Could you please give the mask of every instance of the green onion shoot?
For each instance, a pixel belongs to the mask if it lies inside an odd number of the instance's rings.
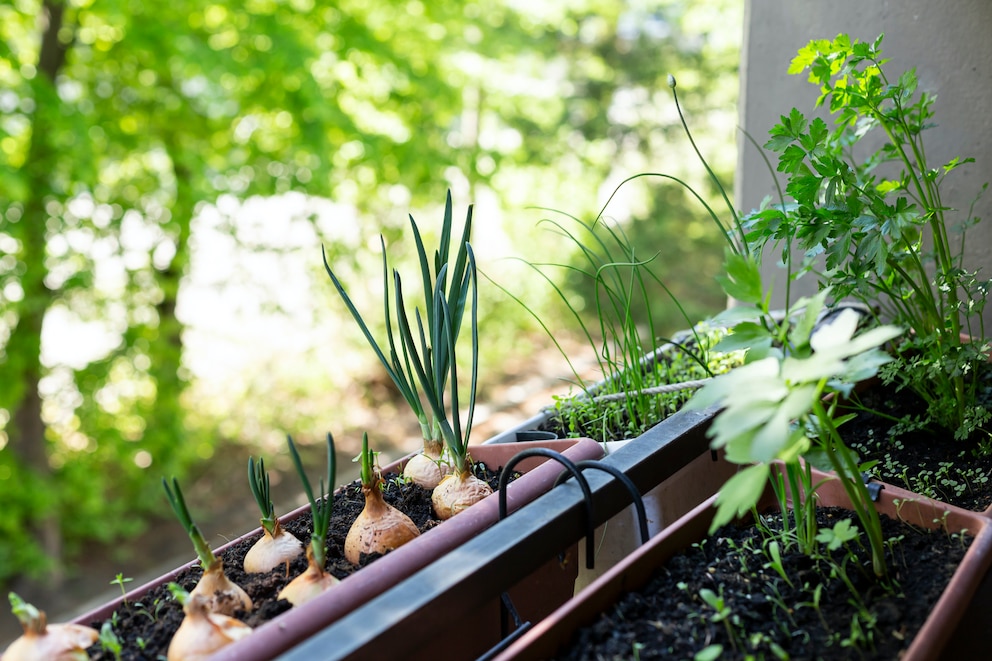
[[[252,610],[252,601],[241,587],[228,579],[223,570],[223,560],[214,554],[191,517],[177,479],[173,477],[171,489],[167,479],[162,481],[167,497],[177,517],[190,537],[204,573],[191,594],[201,594],[206,597],[211,611],[231,616],[237,610]]]
[[[86,649],[95,643],[99,637],[99,633],[91,627],[75,624],[47,624],[46,614],[24,600],[14,592],[9,592],[9,598],[13,613],[20,621],[23,631],[22,635],[9,645],[1,656],[4,661],[50,661],[54,659],[81,660],[89,659]]]
[[[243,562],[244,570],[248,573],[262,573],[267,572],[280,565],[285,565],[287,573],[292,561],[303,553],[303,545],[294,535],[282,528],[279,519],[275,516],[274,505],[270,497],[270,480],[262,458],[256,462],[249,456],[248,463],[248,474],[249,486],[262,515],[260,522],[263,529],[263,536],[248,550]]]
[[[313,523],[313,530],[307,552],[308,566],[304,573],[298,576],[279,593],[278,598],[284,599],[297,606],[317,596],[338,583],[338,579],[326,571],[326,540],[333,504],[333,489],[336,471],[335,453],[332,435],[327,433],[327,459],[326,478],[327,492],[325,492],[325,478],[320,481],[320,493],[327,495],[319,501],[315,498],[298,452],[291,437],[287,436],[288,447],[294,464],[310,504]]]
[[[452,472],[444,477],[432,493],[432,505],[439,518],[448,519],[493,493],[489,485],[472,474],[469,453],[469,443],[477,391],[478,369],[478,303],[476,262],[471,246],[466,242],[455,267],[458,285],[452,284],[453,299],[444,293],[447,265],[441,268],[427,317],[426,329],[420,311],[416,310],[416,332],[412,328],[405,311],[400,274],[394,271],[397,314],[404,347],[444,440],[452,463]],[[471,293],[471,368],[465,425],[461,420],[457,363],[455,350],[459,326],[469,300]]]

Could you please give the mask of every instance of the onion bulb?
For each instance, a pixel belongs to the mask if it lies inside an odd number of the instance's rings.
[[[199,661],[207,658],[223,647],[252,633],[251,627],[234,618],[211,611],[208,598],[194,592],[187,596],[183,606],[185,614],[183,621],[171,640],[167,654],[168,661]]]
[[[299,606],[338,584],[339,580],[330,574],[315,561],[312,546],[307,546],[308,568],[282,589],[278,595],[278,599],[285,599],[295,606]]]
[[[80,661],[89,659],[86,649],[95,643],[99,637],[99,633],[93,628],[75,624],[56,624],[48,625],[45,613],[24,601],[12,591],[9,596],[13,612],[21,622],[23,634],[12,643],[0,657],[4,661]]]
[[[262,573],[267,572],[280,565],[286,565],[288,571],[288,564],[303,553],[303,545],[298,538],[281,527],[276,520],[274,527],[274,533],[270,533],[268,529],[263,529],[263,536],[250,548],[243,561],[244,570],[248,573]]]
[[[229,615],[240,609],[249,611],[252,607],[252,601],[241,587],[229,580],[224,573],[222,559],[215,555],[192,519],[178,482],[173,476],[172,486],[163,478],[163,486],[167,497],[177,517],[192,541],[204,573],[192,594],[200,594],[207,598],[209,610]]]
[[[226,576],[223,570],[223,562],[218,556],[206,569],[203,575],[190,594],[205,597],[209,611],[231,616],[237,610],[248,611],[252,609],[252,601],[245,591]]]
[[[437,441],[425,441],[422,451],[411,458],[404,467],[402,475],[417,485],[427,489],[433,489],[438,485],[445,475],[450,472],[450,467],[442,458],[442,451],[443,445]]]
[[[305,572],[295,578],[279,593],[278,598],[287,600],[295,606],[299,606],[337,584],[340,581],[325,570],[326,560],[326,540],[333,504],[333,491],[324,498],[319,500],[315,497],[298,452],[291,437],[287,437],[290,454],[310,504],[313,526],[310,542],[306,549],[308,566]],[[321,482],[321,493],[325,483],[333,488],[336,472],[335,452],[332,435],[327,433],[327,460],[326,481]]]
[[[289,563],[303,553],[303,545],[295,536],[283,530],[275,512],[274,505],[270,496],[270,479],[262,457],[256,462],[252,456],[248,459],[248,477],[250,489],[262,515],[259,521],[265,534],[250,548],[243,561],[243,567],[246,573],[265,573],[284,563],[288,575]]]
[[[379,473],[375,471],[369,484],[363,483],[362,489],[365,499],[364,509],[352,525],[346,538],[344,548],[345,558],[353,564],[359,564],[362,554],[383,553],[393,550],[419,536],[419,531],[413,521],[404,513],[385,502],[381,491]]]
[[[446,476],[432,492],[432,503],[434,511],[440,519],[445,520],[450,518],[492,494],[492,489],[487,483],[466,470],[458,473]]]

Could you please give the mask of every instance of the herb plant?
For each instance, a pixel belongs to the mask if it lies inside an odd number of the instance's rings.
[[[251,610],[252,601],[242,588],[226,577],[223,568],[223,560],[213,552],[203,537],[199,529],[191,517],[177,479],[173,477],[172,486],[163,478],[162,483],[168,499],[173,510],[192,542],[204,573],[191,594],[206,596],[208,607],[213,611],[231,616],[236,610]]]
[[[120,588],[122,595],[122,603],[125,608],[129,607],[125,585],[125,584],[133,581],[133,578],[125,577],[122,573],[118,573],[114,579],[110,581],[110,585],[116,585]]]
[[[733,288],[744,305],[728,310],[727,317],[741,318],[725,344],[735,347],[744,342],[754,347],[748,363],[706,383],[686,407],[697,410],[718,404],[723,407],[708,431],[714,449],[725,448],[727,461],[747,465],[722,487],[717,498],[718,509],[711,531],[754,507],[771,475],[771,462],[777,458],[786,464],[794,502],[804,518],[796,523],[808,546],[816,536],[814,513],[809,506],[815,488],[799,460],[825,462],[835,471],[868,538],[876,576],[885,576],[884,544],[879,518],[862,479],[856,455],[845,445],[837,430],[842,421],[835,419],[841,396],[849,394],[855,383],[874,375],[892,357],[877,347],[903,334],[897,326],[880,326],[857,334],[859,314],[849,308],[841,310],[831,322],[817,327],[830,289],[796,303],[779,322],[772,316],[756,262],[743,257],[730,260]],[[827,394],[834,394],[827,405],[823,402]]]
[[[364,432],[362,451],[360,456],[361,468],[360,477],[365,503],[363,510],[355,520],[346,537],[344,549],[346,559],[353,564],[359,564],[363,555],[376,553],[382,554],[395,549],[417,537],[420,533],[413,521],[405,514],[385,501],[382,492],[382,479],[375,461],[376,453],[368,448],[368,434]]]
[[[243,562],[244,570],[249,573],[261,573],[266,572],[280,565],[285,565],[288,572],[290,562],[303,553],[303,545],[294,535],[284,529],[275,515],[274,505],[270,496],[270,480],[262,457],[256,462],[252,456],[248,459],[248,479],[250,489],[262,515],[260,521],[264,535],[248,550]]]
[[[319,494],[327,494],[321,498],[315,498],[311,484],[306,474],[301,458],[291,437],[287,435],[287,442],[291,457],[311,507],[312,523],[311,539],[306,551],[308,566],[306,570],[283,588],[278,595],[279,599],[285,599],[296,606],[306,602],[333,587],[339,582],[337,578],[326,571],[327,554],[326,541],[333,505],[333,490],[336,472],[336,459],[333,438],[328,432],[326,442],[327,458],[326,473],[319,483]]]
[[[787,252],[793,242],[805,255],[797,276],[813,272],[838,300],[851,296],[871,306],[879,318],[912,330],[896,347],[897,361],[883,370],[883,377],[918,393],[927,404],[928,423],[953,431],[960,440],[987,426],[992,414],[977,401],[978,375],[988,353],[982,318],[989,283],[963,267],[965,229],[977,222],[970,211],[951,210],[941,197],[947,175],[973,159],[954,158],[939,166],[929,162],[922,133],[933,125],[935,95],[919,91],[914,69],[889,79],[881,53],[882,35],[872,43],[860,42],[842,34],[833,40],[814,40],[799,51],[788,72],[796,74],[809,70],[809,81],[821,88],[816,107],[827,106],[835,118],[832,130],[822,118],[808,118],[795,108],[773,128],[766,148],[779,154],[778,170],[789,176],[786,192],[793,202],[763,208],[744,220],[749,241],[756,252],[767,245],[781,245]],[[885,143],[873,151],[866,139],[880,133]]]
[[[605,222],[606,209],[622,187],[637,179],[656,178],[683,188],[701,205],[726,241],[728,254],[747,254],[749,247],[740,218],[724,186],[697,147],[679,102],[675,78],[669,75],[669,84],[685,135],[725,205],[728,218],[723,219],[715,208],[684,180],[666,173],[649,172],[637,174],[621,182],[591,222],[556,211],[558,217],[542,220],[579,250],[577,263],[528,262],[529,266],[552,287],[595,355],[601,380],[591,385],[571,361],[552,330],[527,305],[504,287],[499,287],[528,311],[538,322],[568,362],[580,393],[557,399],[555,410],[567,434],[614,440],[637,436],[678,409],[688,399],[691,386],[680,392],[666,387],[710,377],[735,365],[733,358],[711,354],[709,348],[719,330],[694,325],[685,308],[655,270],[658,253],[643,251],[630,240],[621,224]],[[566,276],[590,282],[594,292],[594,316],[590,321],[547,271],[551,269],[562,271]],[[677,340],[660,336],[652,300],[669,298],[690,331]],[[660,360],[663,346],[671,361]]]
[[[392,317],[390,288],[391,277],[384,240],[380,237],[382,256],[386,346],[380,344],[324,256],[325,270],[349,311],[361,329],[368,343],[420,423],[423,439],[423,448],[420,455],[406,465],[404,474],[422,487],[432,489],[439,483],[444,473],[441,456],[445,443],[439,421],[433,419],[431,408],[424,405],[418,385],[419,381],[410,360],[409,347],[396,337],[401,309],[396,310],[397,320]],[[443,292],[451,306],[450,320],[453,341],[457,339],[465,306],[465,293],[467,289],[467,255],[465,248],[470,239],[472,223],[472,206],[469,207],[454,257],[454,263],[450,262],[453,224],[452,199],[449,191],[447,195],[439,244],[430,260],[417,224],[411,214],[410,221],[418,255],[423,291],[426,300],[438,289]],[[428,299],[425,306],[428,328],[440,328],[440,320],[434,318],[435,310]],[[445,363],[448,359],[447,352],[437,350],[438,374],[446,374]],[[442,381],[440,390],[445,389]]]

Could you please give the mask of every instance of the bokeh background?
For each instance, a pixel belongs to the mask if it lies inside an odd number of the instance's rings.
[[[408,214],[435,240],[448,190],[458,219],[474,204],[474,245],[484,277],[480,287],[482,366],[475,441],[535,412],[550,392],[568,393],[570,369],[533,316],[535,312],[577,364],[591,349],[554,290],[528,263],[558,263],[548,272],[574,308],[595,316],[594,288],[566,268],[580,258],[578,247],[542,219],[597,219],[621,228],[686,309],[688,321],[663,294],[650,308],[657,328],[668,333],[719,309],[725,303],[713,278],[722,261],[721,233],[692,193],[668,179],[630,176],[651,171],[676,176],[719,209],[720,199],[684,132],[666,77],[672,73],[696,145],[729,189],[736,161],[738,80],[743,2],[730,0],[469,0],[219,0],[3,0],[0,4],[0,588],[19,590],[52,614],[69,613],[120,574],[136,578],[191,548],[162,495],[161,478],[178,476],[203,532],[216,543],[253,527],[258,516],[245,479],[247,456],[264,456],[273,473],[279,512],[298,505],[284,448],[287,432],[318,460],[327,431],[338,440],[344,482],[364,431],[389,460],[419,447],[419,430],[323,273],[322,248],[371,323],[381,317],[380,235],[398,269],[415,269]]]

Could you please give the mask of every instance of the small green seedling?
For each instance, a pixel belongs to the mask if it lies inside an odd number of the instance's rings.
[[[110,585],[119,585],[122,595],[123,605],[128,608],[128,602],[126,594],[125,584],[133,581],[134,578],[124,577],[122,573],[118,573],[114,579],[110,581]]]
[[[99,641],[102,648],[112,654],[116,661],[120,661],[123,648],[122,643],[114,631],[110,620],[104,622],[101,628],[99,636]]]
[[[821,528],[817,535],[817,541],[827,545],[828,550],[832,551],[836,551],[850,541],[857,540],[859,533],[858,528],[848,518],[837,522],[832,528]]]

